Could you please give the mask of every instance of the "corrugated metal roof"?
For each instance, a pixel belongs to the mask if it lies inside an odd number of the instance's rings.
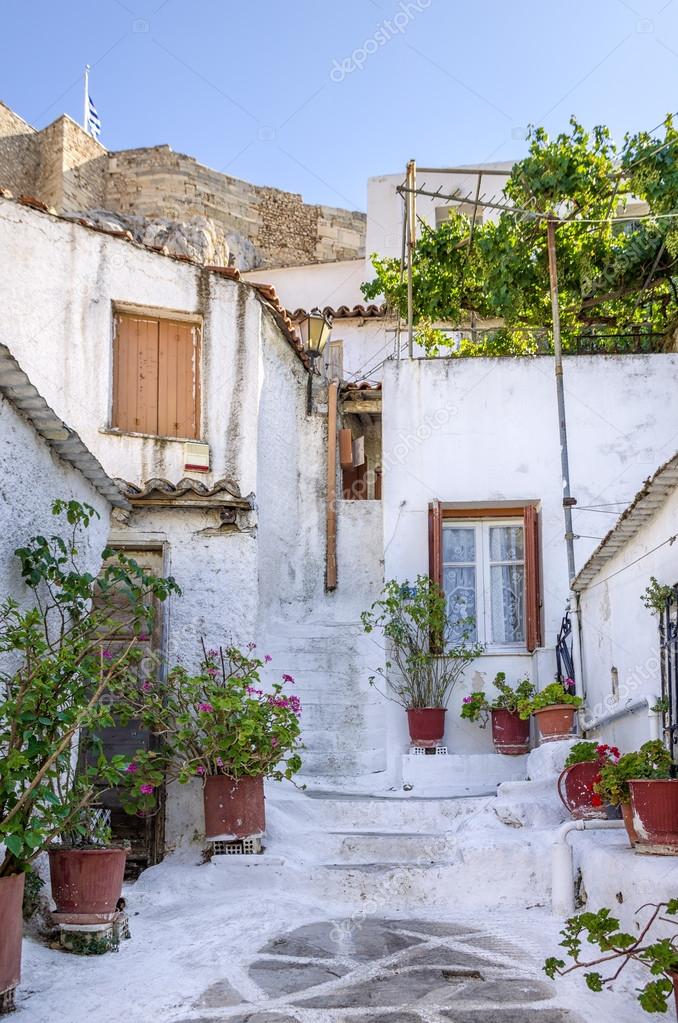
[[[129,504],[120,490],[78,435],[59,418],[32,384],[6,345],[0,344],[0,391],[32,425],[36,431],[61,459],[76,468],[92,485],[102,495],[115,507],[129,509]]]
[[[678,453],[659,468],[644,484],[633,500],[595,550],[573,581],[572,589],[579,593],[584,590],[601,570],[640,530],[655,514],[678,485]]]

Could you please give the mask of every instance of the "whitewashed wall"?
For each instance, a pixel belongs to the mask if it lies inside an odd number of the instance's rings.
[[[678,520],[678,491],[674,491],[656,513],[624,547],[609,560],[581,594],[579,611],[581,622],[581,655],[585,680],[587,718],[597,718],[623,708],[624,704],[648,696],[653,698],[661,696],[658,616],[645,608],[641,597],[653,575],[661,584],[674,585],[678,582],[678,544],[664,544],[675,533]],[[636,748],[651,737],[647,709],[641,709],[596,731],[602,740],[618,745],[624,752]],[[612,682],[612,667],[618,672],[618,694],[615,699]]]
[[[455,751],[490,749],[490,736],[458,721],[458,706],[463,694],[483,679],[489,682],[500,669],[512,680],[526,671],[541,685],[553,678],[553,645],[569,594],[563,533],[560,452],[552,358],[531,359],[405,360],[386,364],[384,383],[384,515],[385,577],[404,579],[428,571],[427,506],[434,498],[459,504],[540,501],[544,604],[545,649],[536,656],[484,656],[476,662],[464,687],[449,705],[447,741]],[[620,511],[633,497],[643,480],[674,452],[677,426],[674,397],[678,355],[608,356],[565,358],[565,380],[572,490],[580,506],[611,504]],[[581,567],[597,543],[616,516],[583,510],[574,512],[577,567]],[[404,722],[397,712],[392,724],[393,742],[405,742]]]
[[[94,517],[89,528],[81,536],[79,563],[84,570],[96,574],[101,563],[101,553],[107,542],[111,506],[78,470],[58,457],[29,423],[8,400],[0,395],[0,599],[11,597],[21,603],[30,597],[21,576],[19,562],[14,553],[16,548],[24,545],[28,539],[37,534],[68,536],[72,531],[64,516],[56,517],[51,514],[52,503],[57,498],[90,504],[99,513],[99,518]]]
[[[365,263],[364,258],[325,263],[319,263],[300,266],[248,271],[242,274],[244,280],[269,284],[274,286],[283,304],[289,310],[331,307],[336,308],[342,305],[354,306],[366,302],[359,287],[365,279]]]

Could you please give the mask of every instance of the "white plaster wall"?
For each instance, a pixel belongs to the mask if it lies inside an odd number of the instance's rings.
[[[532,359],[403,360],[386,364],[384,378],[384,450],[383,467],[385,578],[412,578],[428,569],[427,508],[430,500],[464,503],[540,502],[545,640],[546,651],[537,656],[485,655],[477,661],[450,705],[446,740],[456,753],[490,749],[490,737],[458,720],[459,699],[483,677],[486,683],[501,669],[512,680],[526,672],[542,686],[552,678],[554,640],[569,595],[562,515],[560,453],[552,358]],[[617,502],[622,509],[631,499],[643,480],[675,450],[678,426],[673,396],[678,355],[573,357],[564,360],[572,491],[581,506]],[[609,527],[611,516],[591,511],[575,511],[576,563],[580,568],[598,541]],[[404,722],[399,714],[391,717],[392,742],[406,741]]]
[[[400,258],[402,242],[403,199],[396,191],[396,187],[405,182],[405,168],[399,173],[372,177],[368,179],[367,194],[367,222],[366,245],[367,267],[372,253]],[[477,174],[442,174],[418,173],[416,185],[426,190],[451,195],[458,191],[462,197],[471,194],[474,198],[477,186]],[[480,198],[484,197],[487,202],[501,202],[501,191],[510,173],[512,162],[484,164],[485,168],[506,171],[501,175],[488,175],[482,179]],[[416,201],[417,218],[435,227],[435,207],[447,204],[445,200],[418,195]],[[495,219],[498,214],[488,210],[484,212],[484,219]]]
[[[644,607],[641,597],[653,574],[661,584],[674,585],[678,580],[678,544],[664,544],[675,533],[678,520],[678,491],[674,491],[652,518],[601,570],[580,597],[581,647],[586,688],[586,708],[588,717],[598,717],[622,708],[624,703],[644,697],[661,695],[658,618]],[[636,748],[650,737],[647,710],[640,710],[597,731],[603,741],[615,743],[624,751]],[[617,667],[620,696],[615,700],[612,688],[611,667]]]
[[[255,489],[256,477],[256,429],[258,392],[260,303],[244,286],[191,266],[113,238],[0,199],[0,248],[5,255],[2,292],[5,313],[0,324],[0,340],[8,345],[49,404],[69,421],[110,474],[136,482],[160,476],[175,481],[186,475],[183,441],[109,433],[112,389],[112,302],[129,303],[165,311],[202,315],[202,437],[211,447],[211,475],[199,477],[205,482],[228,475],[239,483],[244,495]]]
[[[359,287],[365,279],[365,259],[353,259],[327,263],[320,263],[294,267],[252,270],[242,274],[244,280],[273,285],[284,306],[292,312],[299,308],[309,310],[314,307],[323,308],[327,306],[336,308],[342,305],[354,306],[366,302]]]
[[[60,459],[7,399],[0,395],[0,570],[2,599],[10,596],[21,603],[27,595],[14,550],[36,534],[68,536],[72,530],[65,522],[65,517],[52,516],[51,507],[54,499],[75,500],[94,506],[99,515],[82,535],[79,551],[79,562],[85,570],[96,574],[108,536],[110,505],[75,468]]]

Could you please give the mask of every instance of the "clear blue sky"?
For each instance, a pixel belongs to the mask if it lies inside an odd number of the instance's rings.
[[[91,91],[102,122],[102,142],[111,150],[166,143],[212,167],[244,179],[302,193],[307,201],[364,209],[366,177],[400,170],[411,155],[426,166],[515,158],[525,151],[525,125],[536,122],[558,132],[573,112],[588,126],[607,122],[617,137],[628,129],[651,128],[678,105],[678,0],[469,0],[253,0],[4,0],[0,49],[0,98],[38,128],[64,112],[82,119],[82,66],[91,63]]]

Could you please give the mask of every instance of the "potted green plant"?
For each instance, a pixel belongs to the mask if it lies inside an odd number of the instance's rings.
[[[563,958],[547,957],[543,967],[544,971],[551,979],[579,970],[585,970],[584,978],[590,991],[601,992],[615,981],[629,962],[635,962],[649,971],[651,977],[636,995],[641,1007],[646,1013],[666,1013],[671,998],[678,1013],[678,933],[668,937],[651,936],[651,932],[657,922],[676,924],[672,918],[678,914],[678,898],[663,903],[649,904],[641,909],[652,908],[652,913],[638,935],[621,932],[619,920],[611,916],[610,908],[603,908],[596,912],[588,912],[569,918],[561,934],[563,939],[560,943],[573,963],[568,966]],[[591,959],[581,960],[583,940],[598,948],[600,954]],[[595,967],[613,967],[613,972],[605,978]]]
[[[568,687],[570,679],[564,684],[556,680],[531,698],[519,702],[519,713],[522,719],[527,719],[532,714],[536,719],[542,741],[551,741],[569,737],[572,733],[576,709],[581,706],[582,699],[570,692]]]
[[[463,699],[460,716],[464,719],[479,724],[483,729],[491,719],[493,744],[496,752],[506,755],[520,755],[529,752],[530,744],[530,730],[529,719],[523,721],[518,712],[518,707],[521,702],[532,698],[535,693],[535,686],[526,678],[520,681],[513,687],[506,682],[505,672],[498,672],[493,682],[496,694],[490,699],[484,691],[475,691]]]
[[[575,819],[599,818],[608,818],[608,807],[596,792],[594,787],[604,766],[609,765],[616,765],[620,758],[620,751],[616,747],[585,740],[574,744],[570,750],[562,771],[557,782],[558,793],[563,803]]]
[[[392,580],[386,583],[380,599],[360,615],[366,633],[379,629],[387,641],[389,659],[376,672],[385,682],[392,695],[388,697],[406,709],[410,737],[415,746],[434,747],[444,735],[446,707],[451,693],[468,665],[483,653],[484,647],[474,639],[474,620],[470,617],[451,619],[448,615],[445,594],[428,576],[418,576],[414,584]],[[375,686],[377,675],[370,677],[370,683]]]
[[[632,800],[631,781],[640,779],[661,780],[669,778],[671,769],[671,758],[669,752],[660,740],[651,740],[642,745],[639,750],[623,754],[616,763],[610,762],[602,766],[594,786],[595,791],[601,801],[614,805],[620,805],[630,843],[634,848],[639,841],[647,842],[649,835],[639,835],[636,829]]]
[[[161,776],[184,783],[196,777],[202,778],[206,838],[213,840],[232,840],[263,835],[265,828],[264,778],[291,780],[301,767],[300,700],[290,689],[295,679],[286,673],[265,692],[261,686],[260,671],[265,662],[254,655],[252,644],[246,653],[235,647],[206,650],[204,644],[202,660],[197,674],[177,665],[165,680],[141,692],[136,713],[143,723],[157,734],[162,743],[161,749],[138,754],[126,769],[132,779],[131,802],[136,805]]]
[[[77,566],[80,540],[96,511],[88,505],[57,500],[52,513],[66,518],[70,528],[68,538],[36,536],[16,552],[31,599],[21,605],[8,598],[0,606],[0,654],[8,668],[0,674],[0,843],[4,849],[0,861],[0,916],[3,938],[3,956],[0,962],[0,991],[7,1007],[19,977],[21,894],[24,870],[39,853],[57,845],[62,851],[70,836],[84,838],[89,829],[88,810],[102,788],[123,780],[123,761],[107,762],[96,739],[96,730],[113,723],[112,702],[130,686],[137,687],[134,669],[139,657],[135,628],[148,621],[148,596],[164,599],[174,582],[156,579],[123,555],[106,550],[103,556],[110,559],[98,581]],[[117,850],[115,859],[124,866],[125,850]],[[88,762],[80,755],[87,744],[91,747]],[[109,652],[112,643],[118,644],[115,654]],[[59,890],[58,879],[53,876],[54,890]],[[117,600],[108,600],[114,587]]]

